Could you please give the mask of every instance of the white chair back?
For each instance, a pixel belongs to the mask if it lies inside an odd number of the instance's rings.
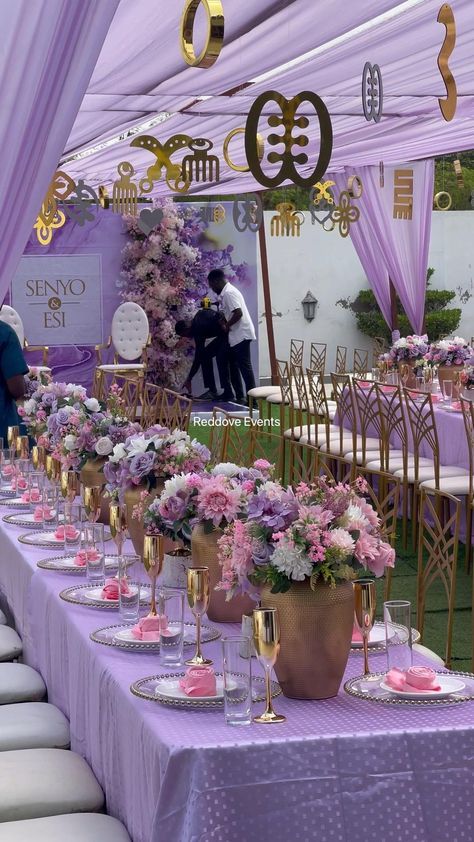
[[[13,328],[17,335],[22,349],[24,346],[24,328],[22,320],[19,314],[15,309],[8,305],[3,305],[0,310],[0,320],[8,324]]]
[[[147,315],[140,305],[134,302],[125,302],[118,307],[114,314],[112,322],[111,333],[113,345],[117,353],[122,359],[131,361],[140,358],[146,345],[149,333],[149,323]]]

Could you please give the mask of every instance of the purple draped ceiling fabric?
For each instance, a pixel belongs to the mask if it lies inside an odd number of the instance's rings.
[[[1,0],[2,42],[0,49],[0,76],[2,83],[0,90],[0,145],[2,160],[0,171],[0,301],[4,298],[49,184],[63,150],[119,0]]]

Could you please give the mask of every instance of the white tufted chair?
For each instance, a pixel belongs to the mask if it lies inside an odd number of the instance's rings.
[[[103,390],[104,374],[123,374],[136,377],[140,379],[144,377],[146,366],[146,354],[151,338],[149,332],[149,323],[147,315],[141,306],[134,302],[125,302],[117,308],[112,319],[111,334],[107,342],[96,346],[97,362],[95,391],[100,397]],[[114,349],[114,363],[105,365],[102,361],[102,350],[107,349],[112,345]]]
[[[51,373],[51,369],[47,366],[48,356],[48,346],[30,346],[25,338],[24,327],[21,317],[15,309],[8,305],[3,305],[0,309],[0,320],[10,325],[16,333],[18,337],[21,346],[24,351],[41,351],[43,355],[43,365],[34,367],[38,370]]]

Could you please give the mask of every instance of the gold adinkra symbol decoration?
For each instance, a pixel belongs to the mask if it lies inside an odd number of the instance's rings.
[[[279,203],[276,207],[277,214],[272,217],[270,230],[271,236],[299,236],[301,226],[304,222],[304,215],[300,212],[296,210],[296,206],[292,203],[286,202],[284,203]]]
[[[233,220],[236,230],[241,233],[247,230],[256,233],[260,228],[263,222],[263,204],[260,194],[253,194],[248,194],[241,199],[234,200],[233,207]]]
[[[437,21],[445,26],[446,31],[444,40],[438,58],[438,67],[446,87],[447,97],[438,99],[440,109],[443,117],[446,121],[450,121],[454,118],[457,106],[457,88],[455,80],[449,66],[448,62],[456,43],[456,28],[454,14],[451,6],[447,2],[441,6],[438,14]]]
[[[181,22],[180,35],[180,42],[182,55],[187,64],[195,67],[208,68],[214,64],[218,57],[223,46],[224,34],[224,14],[221,0],[186,0]],[[198,9],[201,3],[207,17],[207,28],[206,41],[203,48],[198,56],[196,56],[193,43],[194,20]]]
[[[378,64],[373,65],[369,62],[366,62],[363,69],[362,80],[362,102],[365,119],[370,122],[372,120],[377,123],[381,120],[383,109],[383,83],[381,71]]]
[[[190,180],[183,179],[181,165],[171,161],[171,157],[176,150],[187,148],[192,141],[192,137],[184,134],[175,134],[163,143],[153,136],[149,135],[142,135],[132,140],[130,146],[147,150],[155,156],[155,163],[148,167],[146,177],[140,180],[139,185],[141,193],[147,194],[151,192],[155,182],[161,180],[163,169],[165,173],[166,184],[173,192],[186,193],[190,185]]]

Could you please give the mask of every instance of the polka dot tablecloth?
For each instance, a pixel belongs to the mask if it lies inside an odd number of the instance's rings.
[[[20,530],[1,524],[0,528],[0,586],[17,617],[20,632],[28,642],[29,659],[40,668],[48,687],[49,700],[60,707],[70,719],[72,748],[87,758],[105,791],[108,811],[125,822],[134,842],[410,842],[471,842],[474,822],[474,702],[434,708],[385,706],[350,697],[342,689],[336,698],[318,703],[276,698],[275,707],[289,718],[284,725],[228,728],[221,710],[194,711],[174,709],[133,697],[129,684],[144,676],[162,672],[156,655],[129,653],[91,643],[89,632],[116,621],[114,614],[65,603],[57,594],[78,580],[36,568],[36,561],[45,556],[44,550],[26,548],[15,541]],[[361,673],[362,654],[350,655],[345,678]],[[219,640],[204,649],[221,669],[221,646]],[[385,670],[385,654],[370,654],[373,671]],[[234,633],[235,627],[222,627],[223,633]]]

